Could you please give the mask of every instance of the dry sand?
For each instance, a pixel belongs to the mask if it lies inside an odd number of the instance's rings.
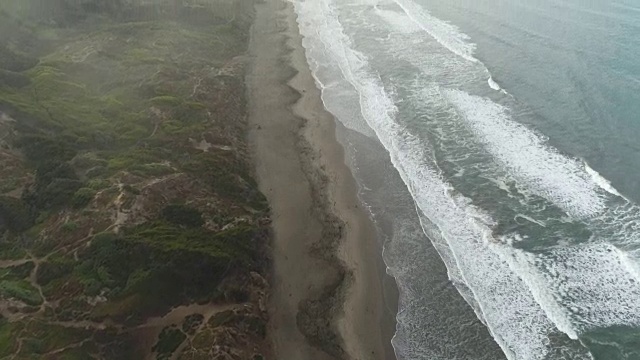
[[[250,142],[254,153],[259,185],[271,204],[274,236],[272,288],[269,335],[273,340],[277,359],[390,359],[394,357],[390,342],[394,327],[394,313],[389,312],[384,302],[383,273],[380,251],[373,225],[357,198],[357,188],[349,168],[345,165],[343,149],[336,139],[334,118],[325,110],[306,61],[292,6],[283,0],[267,0],[256,5],[256,15],[250,46],[251,70],[247,80],[250,103]]]

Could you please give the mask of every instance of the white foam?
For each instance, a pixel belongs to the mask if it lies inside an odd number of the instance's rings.
[[[504,148],[502,152],[493,150],[492,155],[501,154],[498,158],[502,164],[511,164],[506,167],[512,175],[527,167],[532,159],[541,160],[542,166],[537,165],[534,172],[521,172],[515,177],[523,187],[517,186],[521,193],[530,188],[533,194],[544,197],[557,204],[574,217],[583,217],[604,216],[611,222],[618,224],[628,224],[638,218],[637,211],[624,211],[624,218],[614,222],[603,210],[605,202],[609,197],[603,191],[620,196],[607,180],[589,168],[579,160],[564,156],[546,144],[546,138],[514,122],[510,117],[507,109],[483,98],[492,108],[499,107],[498,125],[502,126],[501,119],[506,123],[505,128],[512,133],[523,130],[526,136],[504,137],[502,132],[489,128],[484,128],[484,132],[492,132],[494,145],[503,146],[500,141],[513,142],[517,145],[510,156]],[[584,317],[576,312],[579,308],[569,302],[567,306],[561,301],[564,292],[563,287],[550,286],[547,277],[554,278],[564,276],[555,270],[549,275],[545,275],[546,268],[527,264],[524,258],[508,260],[513,269],[524,278],[534,297],[557,328],[575,339],[582,330],[589,328],[589,323],[602,324],[633,323],[632,317],[622,314],[601,314],[599,319],[594,313]],[[416,32],[397,34],[387,40],[392,44],[396,44],[392,55],[408,60],[415,65],[428,64],[428,66],[418,66],[424,71],[433,65],[436,54],[430,52],[431,56],[427,59],[420,55],[422,48],[415,55],[408,50],[406,45],[415,41]],[[621,252],[618,269],[621,277],[636,278],[640,272],[637,261],[627,253]],[[452,78],[461,73],[468,74],[465,68],[460,68],[462,61],[447,61],[435,60],[435,65],[446,69]],[[605,297],[594,295],[590,306],[594,309],[599,307],[604,313],[609,312],[609,307],[597,304]],[[505,243],[511,245],[523,240],[522,236],[514,234],[501,239]],[[601,290],[614,292],[621,299],[631,295],[613,288]],[[430,92],[430,96],[425,96],[427,100],[439,97],[440,93],[433,94],[433,86],[429,86],[425,92]],[[625,236],[633,230],[616,226],[616,231]],[[496,88],[505,93],[489,75],[489,86]],[[544,227],[544,222],[538,221],[523,214],[521,216]],[[540,179],[538,175],[552,174],[555,179]],[[563,245],[572,246],[576,239],[568,239]],[[526,156],[522,161],[513,160],[513,156]],[[472,119],[485,127],[486,123]],[[585,287],[599,288],[585,283]],[[452,69],[465,69],[465,71],[452,71]],[[465,94],[475,100],[480,98]],[[565,217],[564,221],[569,222],[574,221]],[[588,219],[587,224],[593,223],[593,219]],[[477,127],[469,126],[477,133]],[[429,69],[429,74],[433,74],[435,70]],[[459,264],[464,269],[468,264]],[[494,247],[497,254],[502,251]],[[504,190],[509,191],[509,187],[503,186]],[[479,317],[484,317],[483,313],[479,312]],[[448,262],[457,264],[458,260]],[[568,274],[575,278],[576,274]],[[393,26],[394,31],[399,29]]]
[[[502,90],[501,89],[500,85],[495,82],[491,76],[490,76],[488,80],[488,85],[489,85],[491,89],[498,91]]]
[[[590,167],[585,160],[584,165],[585,170],[590,176],[594,183],[596,183],[599,187],[613,195],[618,196],[626,200],[628,200],[622,195],[611,185],[610,181],[601,176],[601,175]]]
[[[417,4],[410,0],[394,0],[405,12],[409,17],[415,23],[443,46],[455,54],[471,62],[478,62],[478,60],[473,56],[476,48],[475,44],[470,42],[470,37],[461,32],[458,27],[447,22],[439,19],[433,16],[427,11]]]
[[[461,32],[454,26],[436,19],[418,5],[413,4],[407,1],[398,4],[405,12],[399,13],[394,11],[382,10],[376,7],[376,13],[388,24],[391,31],[385,45],[384,50],[389,51],[396,57],[408,61],[420,69],[423,75],[430,76],[436,75],[438,82],[445,81],[451,83],[462,84],[473,81],[469,78],[480,77],[485,78],[490,88],[506,95],[511,95],[495,81],[489,71],[480,61],[473,57],[475,46],[469,42],[469,37]],[[442,53],[429,46],[429,42],[423,40],[422,31],[423,27],[419,26],[417,18],[421,18],[435,28],[440,30],[430,30],[433,34],[444,33],[453,38],[446,41],[443,40],[443,36],[432,36],[439,47],[444,48],[446,53]],[[450,44],[468,44],[467,50],[456,49]],[[453,27],[444,32],[442,23]],[[460,57],[451,57],[451,52],[456,53]],[[409,15],[409,10],[413,9],[414,15]],[[428,51],[429,57],[425,55]]]
[[[605,202],[599,187],[584,170],[580,162],[565,156],[545,144],[544,140],[532,131],[511,119],[506,108],[488,99],[470,95],[462,91],[446,89],[442,91],[444,97],[453,104],[466,123],[485,145],[487,150],[508,169],[512,176],[527,185],[536,195],[543,197],[552,202],[574,217],[582,218],[595,216],[605,209]]]
[[[538,270],[535,266],[535,255],[511,247],[495,245],[494,249],[497,253],[501,254],[508,263],[513,271],[520,275],[527,285],[536,300],[544,310],[547,316],[555,325],[558,329],[566,334],[572,339],[578,339],[577,331],[572,323],[567,309],[556,301],[556,294],[554,294],[553,289],[549,288],[546,283],[545,275]],[[514,234],[507,238],[518,237]]]
[[[640,7],[636,7],[628,4],[625,4],[617,2],[612,2],[611,5],[615,6],[627,11],[640,12]]]
[[[422,30],[416,23],[412,21],[407,17],[397,12],[388,10],[383,10],[376,7],[375,10],[377,15],[381,17],[385,21],[390,24],[393,28],[402,33],[409,34],[418,32]]]
[[[498,91],[502,93],[503,94],[511,96],[510,95],[506,90],[505,90],[494,80],[490,73],[488,69],[486,69],[486,73],[489,74],[489,77],[487,81],[490,88],[496,91]]]
[[[459,205],[468,203],[468,200],[459,196],[452,198],[448,195],[449,187],[444,183],[439,174],[424,164],[424,154],[417,150],[421,146],[410,136],[396,133],[395,136],[402,136],[397,140],[389,139],[392,146],[391,154],[394,163],[398,168],[403,179],[411,190],[420,210],[437,228],[423,228],[430,238],[444,238],[455,261],[447,263],[448,267],[458,267],[458,273],[472,293],[476,304],[479,318],[483,319],[503,350],[513,359],[544,359],[548,350],[548,336],[555,328],[535,301],[525,285],[489,247],[492,242],[489,229],[483,224],[488,220],[478,216],[471,208],[460,208]]]
[[[583,332],[596,328],[605,328],[615,326],[640,326],[640,271],[636,261],[626,253],[609,244],[603,243],[589,243],[577,245],[568,245],[551,249],[541,254],[530,253],[507,246],[494,245],[494,250],[502,255],[509,263],[514,272],[520,275],[532,292],[534,297],[557,327],[573,339],[577,339]],[[517,237],[515,233],[506,238]]]
[[[611,245],[598,243],[575,246],[575,239],[568,239],[563,245],[541,254],[528,253],[509,246],[525,239],[515,232],[497,241],[491,237],[489,217],[470,206],[469,200],[456,194],[443,179],[436,165],[432,164],[428,145],[411,134],[395,120],[397,112],[394,101],[375,74],[369,68],[366,56],[353,50],[328,0],[295,2],[308,59],[323,55],[323,64],[341,76],[357,94],[361,115],[388,151],[394,164],[415,200],[423,227],[446,263],[451,280],[469,290],[461,292],[488,328],[508,357],[512,359],[533,359],[558,358],[551,354],[549,335],[559,330],[576,340],[582,332],[595,328],[619,325],[640,326],[640,270],[637,259]],[[486,148],[522,186],[554,203],[573,217],[585,218],[586,223],[594,223],[595,218],[607,217],[601,222],[623,235],[631,231],[623,225],[638,219],[637,213],[620,208],[620,218],[614,218],[604,211],[607,193],[621,196],[607,181],[581,161],[564,156],[549,146],[541,136],[512,120],[506,108],[491,101],[456,90],[444,90],[441,94],[450,102]],[[337,101],[335,96],[323,96],[328,108],[343,122],[351,121],[332,104]],[[387,13],[385,22],[397,29],[405,16]],[[316,78],[324,94],[332,90],[331,85]],[[401,33],[413,39],[416,35],[412,24]],[[585,354],[572,354],[571,359],[590,358]],[[458,63],[472,64],[455,57]],[[524,215],[518,215],[530,221],[537,221]]]
[[[543,222],[535,219],[531,217],[524,214],[517,214],[515,218],[515,219],[520,218],[522,218],[531,222],[539,225],[543,227],[546,227],[546,224]]]
[[[407,132],[405,128],[394,122],[397,111],[393,100],[387,93],[379,80],[368,68],[366,58],[351,48],[349,39],[344,33],[329,0],[295,2],[301,32],[305,37],[318,40],[331,64],[339,68],[345,78],[359,94],[359,103],[362,115],[389,153],[392,161],[411,193],[420,212],[436,227],[424,225],[424,231],[433,239],[443,239],[434,244],[440,251],[448,249],[447,254],[443,257],[453,276],[460,279],[473,294],[475,309],[487,325],[497,342],[509,357],[515,359],[544,359],[549,349],[549,334],[557,330],[537,303],[524,282],[510,270],[509,264],[489,248],[494,241],[487,224],[492,222],[486,215],[470,206],[469,200],[454,194],[437,169],[430,161],[430,155],[426,144]],[[317,42],[305,42],[305,46],[312,46]]]
[[[620,262],[625,270],[634,277],[636,281],[640,283],[640,267],[638,264],[638,260],[633,258],[627,253],[615,247],[614,249],[620,260]]]
[[[574,337],[589,329],[616,326],[640,326],[640,284],[635,264],[628,259],[627,255],[610,244],[602,243],[592,243],[555,248],[545,253],[534,256],[530,254],[525,257],[522,253],[514,256],[520,259],[514,267],[530,286],[542,294],[540,302],[546,310],[550,308],[555,309],[546,313],[560,312],[569,320],[574,332],[567,331]]]

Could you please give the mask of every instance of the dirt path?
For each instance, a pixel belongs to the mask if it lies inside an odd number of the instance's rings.
[[[32,262],[32,258],[24,258],[26,259],[10,260],[0,260],[0,268],[7,268],[14,267],[26,264],[27,263]]]

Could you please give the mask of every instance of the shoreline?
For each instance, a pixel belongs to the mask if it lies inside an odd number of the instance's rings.
[[[249,52],[252,62],[247,81],[250,103],[250,142],[254,155],[259,186],[268,199],[272,209],[273,251],[272,291],[269,307],[271,317],[268,333],[273,342],[276,357],[286,359],[391,359],[396,358],[390,341],[395,332],[395,304],[384,303],[389,291],[385,265],[382,260],[382,247],[379,243],[374,225],[359,200],[356,182],[345,161],[342,145],[337,140],[335,119],[326,110],[307,63],[292,4],[279,0],[267,0],[256,5],[256,18],[252,28]]]

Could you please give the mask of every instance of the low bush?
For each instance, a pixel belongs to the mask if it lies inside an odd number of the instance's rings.
[[[11,71],[0,69],[0,86],[7,86],[13,88],[22,88],[30,84],[31,82],[29,78],[22,74]]]
[[[71,205],[76,208],[80,208],[84,207],[92,201],[96,193],[96,191],[88,187],[84,187],[77,190],[74,194],[71,200]]]
[[[57,164],[70,160],[75,156],[76,152],[72,144],[63,140],[49,136],[39,135],[25,135],[18,139],[17,144],[29,161],[33,162],[36,166],[41,165],[45,165],[54,163]]]
[[[201,227],[204,223],[201,212],[191,207],[184,205],[169,205],[162,210],[162,214],[163,218],[172,223],[180,226],[191,227]]]
[[[37,290],[31,286],[28,282],[23,280],[19,281],[14,281],[4,280],[0,282],[0,295],[1,295],[7,298],[14,298],[24,302],[28,305],[36,306],[41,304],[43,300],[40,296]]]
[[[12,231],[18,232],[26,230],[31,226],[33,222],[25,205],[22,200],[4,196],[0,196],[0,230],[3,226]]]
[[[0,44],[0,69],[3,69],[15,72],[19,72],[27,70],[34,67],[38,64],[39,60],[20,53],[13,50],[3,44]]]
[[[157,342],[152,349],[153,351],[157,352],[157,359],[169,359],[171,355],[180,345],[186,339],[186,335],[181,331],[175,328],[164,328],[160,334]]]

